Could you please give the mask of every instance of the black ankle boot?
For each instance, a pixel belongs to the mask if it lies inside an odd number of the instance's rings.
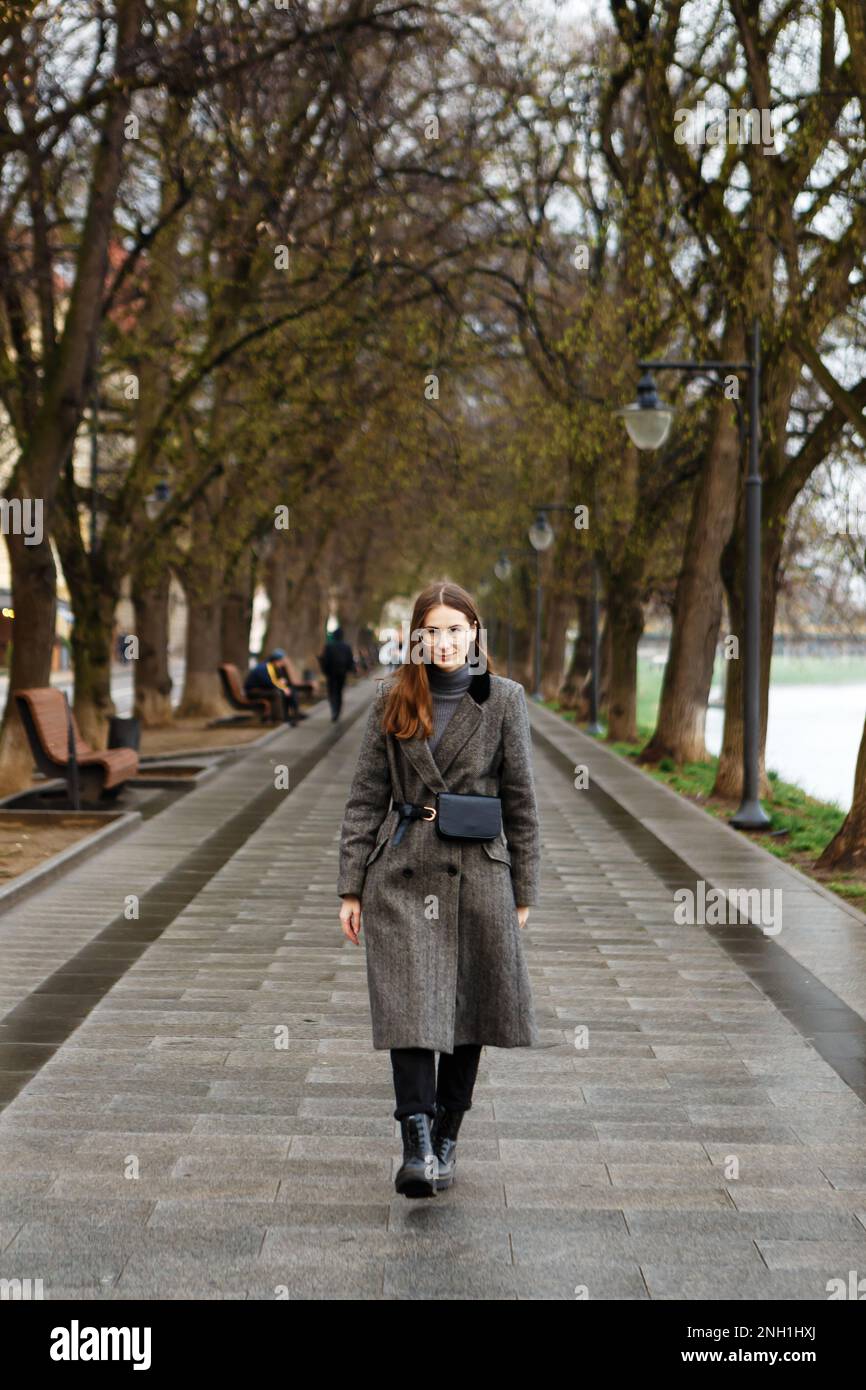
[[[448,1109],[437,1102],[431,1137],[438,1168],[438,1177],[436,1183],[436,1192],[446,1190],[452,1183],[455,1177],[457,1136],[465,1111],[456,1111]]]
[[[403,1142],[403,1163],[395,1178],[395,1190],[408,1198],[434,1197],[436,1193],[437,1164],[432,1145],[430,1129],[430,1116],[423,1111],[400,1119]]]

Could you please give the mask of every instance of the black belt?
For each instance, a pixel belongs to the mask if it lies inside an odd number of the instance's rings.
[[[396,832],[391,843],[397,845],[403,837],[409,822],[417,819],[432,820],[436,818],[436,806],[414,803],[395,803],[399,814],[399,819]]]

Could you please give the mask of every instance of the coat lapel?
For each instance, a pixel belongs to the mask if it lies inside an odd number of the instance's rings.
[[[432,791],[443,792],[449,790],[443,776],[482,720],[481,704],[489,692],[489,676],[485,673],[474,677],[469,689],[463,695],[452,715],[434,753],[430,751],[426,739],[416,736],[400,743],[407,758],[426,786]]]

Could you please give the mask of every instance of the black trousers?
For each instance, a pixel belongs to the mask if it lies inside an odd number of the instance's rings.
[[[333,721],[340,717],[342,707],[343,691],[346,677],[345,672],[326,676],[329,702]]]
[[[436,1101],[451,1110],[466,1110],[470,1108],[482,1047],[475,1044],[456,1045],[453,1053],[440,1053],[437,1079],[434,1050],[419,1048],[390,1049],[396,1099],[395,1120],[422,1111],[434,1116]]]
[[[271,693],[272,711],[272,717],[275,722],[287,722],[296,717],[299,711],[299,703],[293,687],[289,693],[279,689]]]
[[[275,722],[287,722],[296,716],[299,711],[299,705],[297,696],[293,686],[290,694],[279,688],[245,687],[245,693],[258,698],[265,697],[270,701],[271,709],[271,719]]]

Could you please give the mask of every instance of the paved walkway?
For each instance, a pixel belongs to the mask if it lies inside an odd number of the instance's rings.
[[[408,1202],[392,1190],[400,1153],[388,1054],[372,1051],[363,952],[342,938],[336,916],[337,834],[373,682],[350,691],[343,731],[334,733],[325,709],[235,761],[169,810],[0,920],[5,1009],[0,1050],[8,1104],[0,1115],[0,1277],[43,1278],[48,1298],[368,1298],[571,1299],[584,1287],[592,1299],[826,1299],[826,1280],[866,1269],[866,1108],[857,1090],[857,1052],[809,1038],[809,989],[848,1040],[862,1012],[864,919],[791,882],[783,933],[771,941],[756,927],[676,926],[674,888],[725,872],[747,886],[778,866],[734,836],[721,861],[712,823],[542,709],[531,708],[543,842],[543,896],[524,935],[543,1044],[536,1049],[484,1050],[472,1110],[463,1125],[456,1187],[428,1202]],[[574,764],[590,766],[590,788],[574,787]],[[278,764],[289,766],[289,792],[273,783]],[[128,894],[139,895],[139,919],[123,916]],[[821,942],[807,932],[811,909]]]

